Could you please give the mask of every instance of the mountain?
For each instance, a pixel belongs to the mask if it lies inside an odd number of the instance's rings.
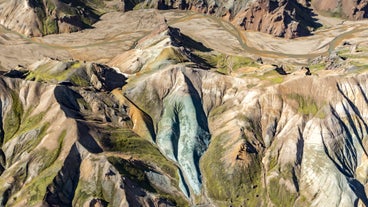
[[[278,37],[294,38],[296,37],[309,35],[311,31],[320,26],[313,17],[314,14],[308,6],[302,4],[296,0],[290,0],[286,1],[282,0],[274,1],[269,0],[245,1],[203,1],[190,0],[186,1],[143,1],[133,7],[136,9],[143,8],[174,9],[191,10],[223,18],[230,21],[235,25],[243,29],[268,33]]]
[[[28,36],[38,36],[57,33],[72,32],[91,27],[93,23],[99,20],[99,15],[115,8],[119,8],[119,1],[102,1],[80,0],[68,0],[64,1],[58,0],[8,0],[4,0],[0,2],[0,24],[8,28],[24,34]]]
[[[354,20],[360,20],[368,17],[368,1],[364,0],[355,0],[351,1],[343,0],[330,0],[326,1],[312,1],[312,5],[319,11],[324,13],[325,14],[337,17],[342,17]]]
[[[367,1],[340,1],[336,0],[326,1],[286,0],[228,1],[196,1],[198,0],[162,1],[153,0],[147,1],[132,0],[118,1],[102,1],[82,0],[64,1],[58,0],[54,1],[28,0],[15,0],[5,1],[0,1],[0,23],[6,27],[24,34],[28,36],[38,36],[58,33],[73,32],[87,28],[91,28],[94,23],[99,20],[101,14],[111,11],[127,11],[141,9],[154,8],[162,10],[172,9],[189,10],[211,15],[228,20],[236,26],[245,30],[258,31],[271,34],[277,37],[293,38],[310,35],[313,31],[321,26],[315,17],[316,15],[310,4],[320,13],[330,15],[342,17],[355,20],[362,19],[367,17]]]
[[[111,8],[97,13],[99,6],[92,1],[80,1],[87,7],[69,6],[94,12],[100,18],[91,28],[71,33],[67,32],[36,37],[28,37],[0,27],[0,206],[230,206],[305,206],[362,207],[368,205],[367,190],[368,184],[367,163],[368,113],[368,46],[366,21],[353,21],[317,16],[324,25],[310,37],[292,39],[298,35],[285,27],[279,30],[278,23],[295,18],[305,20],[299,11],[312,7],[308,1],[269,1],[227,2],[228,9],[213,8],[211,15],[205,10],[190,11],[200,6],[181,2],[126,2],[105,1]],[[243,29],[256,24],[263,28],[266,20],[272,22],[270,29],[262,33]],[[153,7],[157,5],[184,10],[136,9]],[[280,32],[291,39],[267,35],[269,31]],[[241,26],[238,22],[246,22],[252,17],[253,23]],[[275,20],[279,12],[283,15],[280,21]],[[124,12],[116,11],[116,2]],[[215,1],[207,5],[227,3]]]

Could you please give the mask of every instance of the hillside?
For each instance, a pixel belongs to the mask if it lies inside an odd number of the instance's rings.
[[[9,8],[8,14],[19,17],[18,22],[9,16],[1,21],[0,36],[0,206],[244,206],[313,206],[360,207],[367,206],[368,170],[367,144],[368,132],[368,22],[359,18],[329,17],[322,6],[310,1],[203,1],[199,2],[173,1],[124,1],[12,1],[0,1],[0,8]],[[80,27],[73,23],[65,25],[59,21],[69,8],[75,9],[75,20],[86,23],[84,17],[91,18],[89,23]],[[44,30],[44,17],[54,12],[58,30],[50,33]],[[36,16],[40,10],[45,16]]]

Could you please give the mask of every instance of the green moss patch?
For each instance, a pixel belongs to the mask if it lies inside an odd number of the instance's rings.
[[[246,67],[255,67],[259,66],[254,60],[248,57],[240,56],[228,55],[220,53],[221,54],[213,53],[207,53],[197,52],[195,54],[204,59],[207,63],[208,64],[214,68],[216,68],[218,72],[225,74],[229,74],[232,72],[236,72],[239,68]]]
[[[269,197],[271,201],[275,206],[279,206],[290,207],[294,206],[294,204],[298,196],[298,194],[287,191],[285,186],[279,184],[279,178],[274,178],[269,181],[268,187],[268,191]]]
[[[86,72],[85,65],[78,61],[66,62],[61,62],[51,61],[41,65],[33,71],[30,71],[26,77],[26,80],[33,80],[43,82],[57,83],[58,82],[69,82],[74,85],[85,87],[90,85],[89,78]]]
[[[320,111],[321,106],[319,106],[315,100],[310,97],[305,97],[299,94],[289,94],[287,97],[297,102],[298,106],[298,108],[297,109],[300,114],[305,115],[315,116],[319,118],[323,118],[325,117],[325,113],[321,110]]]
[[[178,184],[178,178],[179,180],[178,174],[177,167],[170,161],[165,158],[157,148],[150,142],[146,139],[140,137],[129,129],[120,129],[111,133],[109,137],[105,136],[100,142],[105,146],[106,150],[110,151],[121,152],[125,154],[133,155],[137,155],[141,159],[148,163],[151,163],[158,166],[162,170],[173,178],[174,178],[174,183]]]
[[[278,84],[283,82],[284,80],[285,75],[284,77],[284,75],[280,75],[276,70],[271,70],[267,72],[260,76],[258,76],[256,77],[262,80],[266,80],[272,83],[273,84]]]
[[[326,67],[326,63],[316,63],[318,64],[313,64],[309,66],[310,70],[313,71],[324,70]]]
[[[140,137],[129,129],[118,129],[114,128],[109,130],[110,132],[103,136],[99,141],[102,145],[105,151],[127,154],[140,159],[135,161],[129,161],[113,156],[109,157],[109,162],[115,166],[123,176],[127,176],[127,177],[140,185],[140,186],[153,193],[157,193],[161,198],[165,198],[177,204],[177,206],[188,206],[187,201],[182,197],[178,195],[171,195],[166,193],[152,185],[147,178],[145,172],[157,169],[161,170],[164,173],[169,176],[171,184],[172,185],[179,189],[179,175],[177,166],[171,161],[165,158],[157,148],[148,140]]]
[[[19,129],[20,127],[21,122],[21,118],[23,114],[23,107],[21,102],[19,99],[18,95],[14,91],[10,91],[12,100],[12,104],[10,110],[4,117],[4,122],[3,126],[4,134],[4,138],[3,142],[5,143],[11,139]]]
[[[261,182],[261,177],[262,173],[261,166],[261,159],[257,154],[251,155],[251,163],[247,166],[236,164],[230,168],[223,160],[225,149],[223,148],[224,144],[222,140],[226,140],[227,133],[225,133],[213,139],[207,151],[202,158],[200,165],[202,170],[203,176],[205,179],[205,188],[209,197],[216,202],[217,205],[222,206],[231,206],[229,205],[238,206],[260,206],[264,201],[264,193]]]

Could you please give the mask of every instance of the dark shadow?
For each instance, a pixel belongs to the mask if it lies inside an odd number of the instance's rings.
[[[341,88],[337,83],[336,85],[339,92],[344,98],[348,103],[351,108],[352,108],[354,112],[357,116],[361,122],[364,126],[364,130],[367,132],[368,131],[368,127],[359,110],[356,106],[343,92]],[[358,141],[362,147],[362,148],[367,156],[368,155],[366,151],[362,142],[362,139],[359,138],[359,134],[356,129],[355,125],[352,120],[351,116],[347,109],[344,106],[344,110],[346,114],[348,114],[349,119],[349,123],[351,126],[354,132],[354,133],[358,139]],[[362,90],[360,85],[357,86]],[[361,90],[362,94],[364,94],[363,90],[362,92]],[[362,97],[366,98],[365,95]],[[362,133],[363,135],[363,132]]]
[[[326,144],[322,136],[323,148],[324,146],[324,151],[327,156],[334,164],[339,171],[346,177],[347,177],[351,178],[352,176],[352,172],[348,172],[350,171],[344,169],[340,164],[336,162],[330,154]]]
[[[1,147],[2,147],[4,139],[4,135],[3,122],[3,104],[1,98],[0,101],[0,141]]]
[[[72,15],[69,15],[59,19],[60,22],[65,22],[74,26],[78,27],[82,29],[93,28],[91,25],[100,20],[100,16],[96,13],[98,13],[95,9],[91,7],[86,5],[83,0],[58,0],[60,1],[56,4],[58,12],[72,13]]]
[[[98,73],[97,76],[100,81],[103,85],[103,88],[108,91],[112,91],[113,89],[120,88],[126,84],[126,81],[127,79],[123,74],[119,73],[114,69],[101,64],[96,64],[95,67]]]
[[[246,148],[246,152],[249,153],[253,153],[258,154],[257,150],[250,142],[246,141],[245,146]]]
[[[206,60],[195,54],[191,52],[194,51],[205,52],[209,52],[213,51],[213,50],[207,47],[200,42],[199,42],[180,32],[180,29],[168,26],[169,32],[169,34],[171,38],[173,46],[178,47],[182,50],[180,51],[183,52],[191,62],[196,63],[192,67],[196,68],[205,69],[207,70],[213,67],[215,67],[210,64]]]
[[[364,99],[366,104],[368,104],[368,99],[366,93],[363,89],[360,83],[358,81],[357,85],[360,91],[360,92]]]
[[[93,153],[99,153],[104,152],[95,140],[89,133],[89,128],[85,125],[78,121],[77,120],[78,136],[78,140],[80,144],[90,152]]]
[[[65,86],[56,86],[54,92],[54,94],[55,98],[60,105],[61,109],[63,110],[67,117],[73,118],[76,119],[80,119],[84,118],[80,115],[80,108],[77,99],[84,99],[81,95],[77,93]]]
[[[180,29],[168,26],[169,32],[169,34],[172,40],[173,40],[174,46],[179,47],[183,46],[183,47],[202,52],[209,52],[213,51],[213,50],[207,47],[200,42],[199,42],[180,32]]]
[[[187,196],[190,198],[191,196],[190,192],[189,187],[186,182],[183,173],[180,168],[178,168],[179,174],[179,179],[180,177],[182,182],[184,189],[182,189],[186,191],[184,192],[186,195]]]
[[[339,163],[332,157],[330,153],[331,153],[329,148],[325,141],[325,138],[321,132],[322,141],[325,153],[338,169],[345,176],[350,178],[354,177],[354,171],[355,167],[354,166],[350,166],[343,163],[344,158],[333,152],[334,154],[338,159],[341,163]],[[339,126],[343,129],[342,130],[345,134],[343,135],[347,138],[344,140],[349,142],[348,144],[352,145],[352,136],[349,131],[348,128],[338,115],[334,108],[330,105],[330,110],[332,114],[337,120],[339,122]],[[327,129],[332,136],[334,134],[332,130],[331,131],[329,127],[327,127]],[[356,154],[355,150],[353,154]],[[348,150],[352,150],[354,149],[350,149]]]
[[[285,20],[285,24],[289,24],[293,21],[298,21],[299,25],[297,29],[298,33],[298,36],[308,36],[312,34],[308,28],[312,28],[316,29],[322,27],[322,24],[319,23],[317,18],[314,18],[317,16],[311,8],[306,7],[301,4],[296,0],[288,0],[285,9],[290,12],[292,16],[288,15],[286,16]]]
[[[103,207],[107,207],[109,203],[106,201],[102,199],[98,198],[96,199],[92,199],[89,206],[92,207],[97,207],[95,206]]]
[[[296,163],[297,165],[301,166],[303,157],[304,149],[304,141],[302,131],[298,126],[298,134],[299,138],[297,142],[297,146]],[[299,174],[300,175],[300,168],[297,168],[293,167],[292,170],[292,179],[298,193],[300,190],[300,188],[298,179],[297,174]],[[295,172],[298,171],[299,171],[299,172]]]
[[[301,165],[302,163],[303,156],[304,150],[304,140],[302,131],[298,126],[298,132],[299,138],[297,142],[297,154],[296,158],[297,160],[296,159],[297,164]]]
[[[47,186],[46,193],[44,198],[44,202],[51,206],[60,206],[71,207],[72,203],[79,180],[80,173],[81,157],[76,145],[74,144],[64,162],[64,165],[53,180],[52,183]]]
[[[0,195],[4,198],[3,199],[1,203],[2,206],[6,206],[7,203],[11,195],[11,190],[12,192],[11,188],[9,188],[5,190],[3,194],[4,195]]]
[[[89,129],[86,125],[82,124],[79,120],[83,119],[83,117],[80,113],[80,108],[77,99],[83,99],[83,97],[79,94],[65,86],[57,86],[54,91],[54,95],[57,101],[60,105],[60,108],[65,112],[66,116],[71,118],[76,119],[78,131],[78,140],[82,146],[86,148],[89,152],[94,153],[98,153],[102,152],[102,150],[94,139],[89,133]]]
[[[349,184],[349,186],[356,195],[364,204],[364,206],[368,206],[368,201],[367,196],[366,194],[364,185],[361,184],[358,180],[354,179],[347,179]]]
[[[3,74],[5,76],[11,78],[16,78],[25,79],[28,73],[28,71],[24,70],[10,70],[10,71]]]
[[[147,195],[147,191],[153,193],[157,193],[156,189],[152,185],[150,181],[147,176],[147,172],[159,173],[153,169],[142,161],[134,160],[126,160],[121,158],[115,157],[109,157],[108,159],[109,163],[113,165],[118,171],[122,178],[122,182],[120,187],[125,190],[127,202],[129,203],[129,206],[141,206],[142,197],[144,199]]]
[[[349,104],[349,106],[353,109],[354,113],[358,116],[360,120],[362,120],[364,124],[367,131],[368,131],[368,127],[365,123],[359,110],[355,105],[344,93],[339,85],[340,84],[336,84],[336,86],[339,92]]]
[[[278,74],[283,75],[288,75],[288,74],[284,69],[283,65],[280,66],[276,65],[273,64],[273,66],[276,68],[274,69]]]
[[[350,128],[353,132],[362,149],[366,155],[368,155],[362,142],[363,136],[365,134],[361,129],[361,134],[360,133],[359,135],[358,128],[354,123],[353,119],[347,108],[344,106],[343,105],[344,112],[345,110],[346,117],[350,126]],[[361,127],[360,122],[358,122],[360,128],[360,130],[362,126]],[[349,132],[351,135],[350,131]]]
[[[4,141],[4,137],[3,120],[3,116],[2,118],[3,112],[3,105],[1,99],[0,102],[0,145],[0,177],[5,170],[6,164],[6,159],[5,154],[2,149],[2,146]],[[10,190],[12,189],[8,189],[8,190],[4,192],[3,197],[2,206],[5,206],[7,202],[10,195]]]
[[[155,130],[154,123],[151,117],[138,106],[130,99],[126,95],[124,92],[124,97],[142,113],[143,117],[144,124],[145,124],[154,142],[156,142],[156,135]]]
[[[198,123],[199,126],[207,133],[206,136],[208,135],[209,137],[209,131],[207,118],[205,113],[203,109],[202,102],[201,98],[190,79],[189,79],[185,73],[186,72],[183,72],[185,81],[188,86],[189,90],[189,93],[192,98],[193,102],[194,107],[195,105],[196,116]]]
[[[130,11],[134,9],[137,5],[145,1],[143,0],[122,0],[124,3],[124,11]]]
[[[172,142],[173,148],[174,157],[178,160],[178,146],[180,134],[180,126],[179,113],[180,113],[179,109],[174,108],[174,122],[172,126],[172,133],[170,138]]]

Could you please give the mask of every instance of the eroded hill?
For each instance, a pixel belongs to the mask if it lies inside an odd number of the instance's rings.
[[[225,20],[195,12],[171,10],[165,11],[148,9],[122,13],[112,12],[101,16],[91,29],[78,32],[29,38],[5,29],[1,30],[0,123],[1,150],[0,155],[0,198],[2,206],[345,206],[366,206],[368,202],[366,193],[367,181],[367,143],[368,131],[367,68],[368,60],[367,25],[366,21],[354,22],[323,18],[324,27],[312,36],[291,40],[277,38],[261,33],[244,31]],[[292,1],[280,2],[275,11],[290,8]],[[308,2],[298,2],[302,6],[308,6]]]

